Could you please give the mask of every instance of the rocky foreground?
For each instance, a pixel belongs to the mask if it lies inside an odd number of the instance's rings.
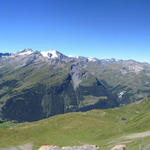
[[[39,150],[100,150],[100,148],[98,146],[94,145],[90,145],[76,146],[71,146],[73,147],[69,146],[63,147],[61,148],[57,146],[49,145],[45,145],[41,146]],[[123,145],[117,145],[110,150],[125,150],[125,147],[127,146]]]
[[[86,144],[88,145],[78,146],[72,146],[72,147],[70,146],[60,147],[52,145],[45,145],[41,146],[38,150],[101,150],[98,146],[94,145],[90,145]],[[0,148],[0,150],[33,150],[33,144],[29,143],[27,144],[18,146],[18,147],[2,148]],[[117,145],[110,150],[125,150],[125,147],[127,146],[123,145]]]

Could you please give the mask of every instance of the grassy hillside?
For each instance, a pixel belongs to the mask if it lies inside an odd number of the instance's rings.
[[[17,124],[9,122],[0,125],[0,147],[16,146],[20,144],[30,143],[34,143],[34,149],[36,150],[40,145],[49,144],[62,146],[67,145],[97,144],[103,150],[108,150],[117,144],[124,143],[127,145],[127,150],[137,150],[140,143],[141,143],[143,148],[147,148],[146,150],[150,149],[149,145],[150,137],[150,116],[149,118],[150,110],[150,100],[145,100],[133,103],[121,108],[101,110],[93,110],[86,112],[78,112],[68,113],[63,115],[59,115],[46,119],[37,122]]]

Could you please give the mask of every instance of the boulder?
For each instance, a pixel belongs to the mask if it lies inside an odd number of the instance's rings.
[[[60,147],[52,145],[44,145],[40,147],[39,150],[62,150]]]
[[[118,145],[117,145],[110,150],[125,150],[126,146],[122,144]]]
[[[44,145],[40,147],[39,150],[100,150],[99,147],[98,147],[95,145],[90,145],[76,146],[72,146],[72,147],[70,146],[66,146],[61,148],[57,146],[51,145]]]
[[[89,144],[81,146],[77,146],[69,147],[71,146],[62,147],[63,150],[100,150],[98,146],[94,145],[87,145]]]

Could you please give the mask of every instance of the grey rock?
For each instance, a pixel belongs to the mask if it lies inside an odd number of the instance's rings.
[[[119,144],[121,145],[117,145],[110,150],[125,150],[126,148],[127,147],[123,144]]]
[[[81,146],[77,146],[69,147],[71,146],[62,147],[63,150],[100,150],[99,147],[98,147],[95,145],[85,145]]]
[[[98,147],[95,145],[90,145],[76,146],[66,146],[61,148],[57,146],[49,145],[44,145],[46,146],[41,146],[39,150],[100,150],[99,147]]]
[[[41,146],[39,150],[62,150],[60,147],[51,145],[43,145],[45,146]]]

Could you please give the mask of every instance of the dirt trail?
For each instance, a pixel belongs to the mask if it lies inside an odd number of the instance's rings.
[[[145,131],[147,132],[136,133],[125,136],[124,136],[120,138],[127,139],[132,139],[137,138],[141,138],[145,137],[150,136],[150,131]]]

